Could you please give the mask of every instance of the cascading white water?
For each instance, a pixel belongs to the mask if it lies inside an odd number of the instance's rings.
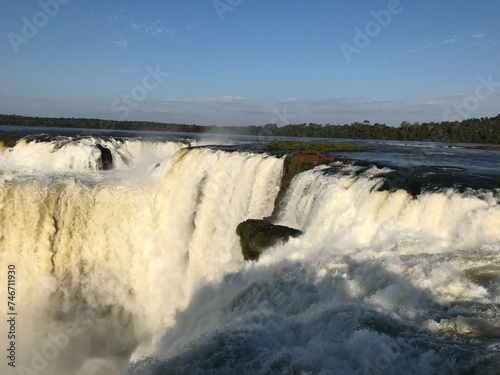
[[[56,374],[92,374],[113,373],[132,356],[151,352],[150,346],[163,331],[174,324],[176,311],[185,308],[197,286],[220,278],[243,262],[235,229],[238,223],[248,218],[270,215],[281,177],[282,160],[264,155],[225,152],[206,149],[183,149],[164,161],[143,181],[124,179],[117,181],[116,175],[110,182],[103,178],[105,172],[88,172],[82,180],[71,176],[48,174],[35,179],[18,175],[14,178],[3,179],[0,189],[0,265],[15,264],[18,270],[17,310],[19,314],[18,368],[27,373]],[[68,323],[74,324],[66,344],[52,356],[57,339],[66,335]],[[6,290],[1,290],[0,298],[6,301]]]
[[[428,192],[414,198],[402,189],[394,192],[376,190],[382,181],[371,178],[380,172],[375,166],[359,176],[349,175],[326,175],[317,170],[303,173],[296,178],[288,193],[286,206],[278,221],[282,224],[302,229],[305,233],[295,245],[286,246],[287,257],[294,259],[305,259],[316,256],[329,261],[346,258],[358,262],[372,262],[384,264],[386,271],[391,271],[419,290],[431,292],[434,302],[451,304],[465,301],[494,304],[500,302],[500,293],[490,288],[470,282],[475,269],[498,271],[500,243],[500,203],[491,195],[480,198],[456,193],[452,189],[442,192]],[[378,292],[369,298],[374,301],[380,292],[382,308],[406,309],[412,305],[413,296],[393,285],[387,290]],[[380,281],[370,280],[374,285]]]
[[[346,166],[340,174],[325,174],[320,168],[298,175],[290,187],[278,222],[305,231],[302,236],[277,245],[262,255],[258,261],[216,283],[211,283],[192,297],[188,308],[177,317],[175,327],[166,332],[157,350],[157,356],[145,358],[133,365],[130,374],[188,373],[193,374],[272,373],[413,374],[450,374],[475,371],[479,374],[496,374],[500,369],[500,316],[498,311],[500,270],[500,206],[496,198],[465,196],[452,191],[428,193],[415,197],[402,190],[392,192],[378,191],[380,170],[373,168],[356,177],[355,167]]]
[[[0,147],[0,170],[7,171],[19,171],[46,174],[52,172],[66,172],[71,171],[75,172],[94,171],[98,169],[98,160],[101,154],[96,145],[100,145],[109,149],[113,157],[113,168],[118,169],[125,169],[136,166],[145,166],[172,156],[178,150],[182,147],[186,147],[187,143],[177,142],[167,142],[145,141],[134,139],[117,140],[112,138],[104,139],[92,137],[74,139],[66,137],[61,137],[50,141],[43,141],[20,139],[13,148]]]
[[[0,262],[5,275],[8,263],[17,265],[18,355],[16,373],[54,375],[148,374],[181,373],[197,374],[270,373],[421,374],[460,373],[496,374],[500,368],[500,318],[498,307],[500,300],[500,204],[493,194],[465,195],[454,191],[430,192],[413,197],[403,190],[378,192],[380,170],[372,167],[359,175],[354,166],[342,166],[342,173],[327,173],[323,167],[298,175],[291,184],[276,222],[302,230],[304,234],[268,249],[257,262],[243,262],[235,228],[242,220],[270,216],[279,186],[283,163],[280,158],[243,152],[227,152],[203,148],[181,149],[182,144],[90,139],[78,141],[83,150],[94,150],[97,143],[109,148],[118,164],[114,171],[97,171],[87,165],[95,156],[86,151],[75,159],[73,149],[33,142],[0,151]],[[6,289],[1,288],[0,301],[7,301]],[[1,374],[13,370],[1,362]],[[4,321],[0,332],[8,332]]]
[[[395,192],[376,191],[382,180],[371,178],[381,173],[379,169],[373,167],[360,176],[348,175],[325,175],[316,171],[310,171],[302,174],[296,178],[287,198],[288,202],[278,221],[282,224],[301,229],[306,233],[301,239],[319,244],[334,244],[339,248],[345,248],[348,253],[369,247],[395,252],[399,254],[438,253],[449,251],[472,250],[500,242],[500,207],[496,198],[490,194],[481,198],[459,194],[452,189],[447,191],[425,193],[415,198],[402,189]]]

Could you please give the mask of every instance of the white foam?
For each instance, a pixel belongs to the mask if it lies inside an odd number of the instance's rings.
[[[24,139],[18,141],[14,147],[0,149],[0,171],[21,171],[27,173],[43,173],[48,174],[56,172],[78,172],[95,171],[99,169],[99,159],[102,153],[95,145],[100,145],[109,149],[113,158],[113,169],[125,169],[157,163],[169,158],[178,150],[188,145],[180,142],[161,142],[134,140],[132,139],[120,141],[111,138],[103,139],[92,137],[83,138],[74,140],[70,138],[61,137],[51,141],[32,141],[28,142]]]
[[[174,150],[176,146],[127,142],[119,144],[121,155],[140,169],[142,159],[146,166],[167,155],[156,169],[148,169],[140,181],[110,178],[106,174],[90,179],[49,173],[37,178],[15,178],[6,173],[0,181],[0,264],[15,263],[18,267],[18,308],[27,317],[20,326],[19,363],[32,367],[33,349],[41,353],[59,336],[58,354],[39,372],[46,374],[115,374],[130,364],[129,374],[161,374],[166,372],[198,374],[267,373],[425,374],[492,366],[484,362],[496,347],[493,336],[500,326],[497,306],[500,296],[496,275],[500,245],[500,208],[496,200],[453,192],[427,193],[415,198],[403,191],[377,192],[380,181],[372,178],[380,170],[372,169],[355,177],[355,167],[347,167],[342,175],[326,175],[319,169],[294,178],[278,222],[303,230],[303,235],[272,247],[256,262],[244,262],[234,228],[246,218],[262,218],[272,212],[284,160],[264,155],[225,152],[199,148]],[[6,301],[6,289],[0,289],[0,299]]]
[[[243,263],[235,229],[238,223],[250,217],[261,217],[271,214],[281,175],[282,160],[262,155],[195,149],[179,151],[152,176],[141,185],[121,180],[119,186],[104,180],[85,181],[63,176],[46,179],[22,179],[3,183],[0,187],[0,264],[11,262],[18,265],[18,309],[28,316],[33,324],[26,322],[18,325],[24,340],[19,340],[19,363],[30,364],[32,360],[31,350],[42,350],[52,335],[63,332],[64,320],[76,321],[81,329],[60,352],[64,353],[49,361],[44,370],[51,374],[93,374],[127,359],[131,353],[150,353],[150,344],[167,328],[174,324],[176,311],[187,306],[194,288],[203,283],[216,280]],[[144,151],[131,150],[138,145],[127,145],[129,152],[136,155]],[[0,296],[6,301],[5,287]]]

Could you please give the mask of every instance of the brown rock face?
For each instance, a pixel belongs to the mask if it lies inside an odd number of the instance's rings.
[[[282,184],[289,186],[292,180],[295,175],[314,168],[319,165],[330,163],[336,160],[335,158],[327,156],[317,151],[299,151],[286,157],[284,165],[285,170],[282,179]]]
[[[280,241],[286,242],[291,237],[297,237],[303,233],[299,230],[280,225],[276,225],[271,222],[278,212],[283,198],[294,177],[298,174],[316,167],[320,165],[334,162],[337,159],[325,155],[317,151],[299,151],[286,156],[284,163],[284,173],[281,182],[281,187],[276,199],[272,216],[261,220],[247,220],[239,224],[236,231],[240,238],[240,243],[243,255],[245,260],[257,260],[263,251]]]
[[[281,187],[276,199],[273,213],[271,217],[275,217],[279,210],[283,198],[292,180],[296,175],[308,170],[315,168],[317,166],[334,162],[337,159],[325,155],[317,151],[299,151],[287,156],[286,156],[284,164],[284,173],[281,182]]]

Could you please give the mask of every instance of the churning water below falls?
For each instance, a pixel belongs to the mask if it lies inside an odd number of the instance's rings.
[[[191,135],[172,135],[146,139],[136,133],[75,134],[52,129],[43,135],[13,138],[14,129],[0,131],[0,200],[1,330],[3,357],[0,374],[88,375],[247,374],[500,374],[500,169],[495,151],[469,150],[457,145],[371,141],[372,152],[346,155],[361,162],[333,163],[295,176],[274,222],[301,230],[304,234],[268,249],[258,261],[244,262],[236,230],[238,223],[271,215],[283,171],[283,157],[262,152],[263,138],[230,138],[215,147],[216,139],[200,140]],[[8,365],[7,266],[16,267],[15,368]],[[98,144],[110,150],[113,158],[113,170],[101,170]],[[35,127],[25,132],[43,132]]]

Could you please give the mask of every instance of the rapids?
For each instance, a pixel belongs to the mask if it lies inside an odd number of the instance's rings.
[[[284,158],[256,151],[196,147],[196,141],[148,141],[132,138],[64,137],[24,138],[0,150],[0,250],[1,280],[5,280],[8,265],[16,266],[17,356],[15,370],[2,361],[1,373],[61,375],[128,374],[369,374],[496,374],[500,372],[500,197],[495,189],[472,190],[451,188],[425,189],[414,194],[396,186],[383,188],[392,170],[388,167],[337,163],[300,174],[292,182],[276,222],[302,230],[305,234],[269,249],[257,262],[244,262],[235,229],[242,220],[270,216],[280,184]],[[97,162],[96,144],[111,149],[115,169],[100,172]],[[0,291],[3,318],[7,316],[7,289]],[[0,329],[8,331],[5,318]]]

